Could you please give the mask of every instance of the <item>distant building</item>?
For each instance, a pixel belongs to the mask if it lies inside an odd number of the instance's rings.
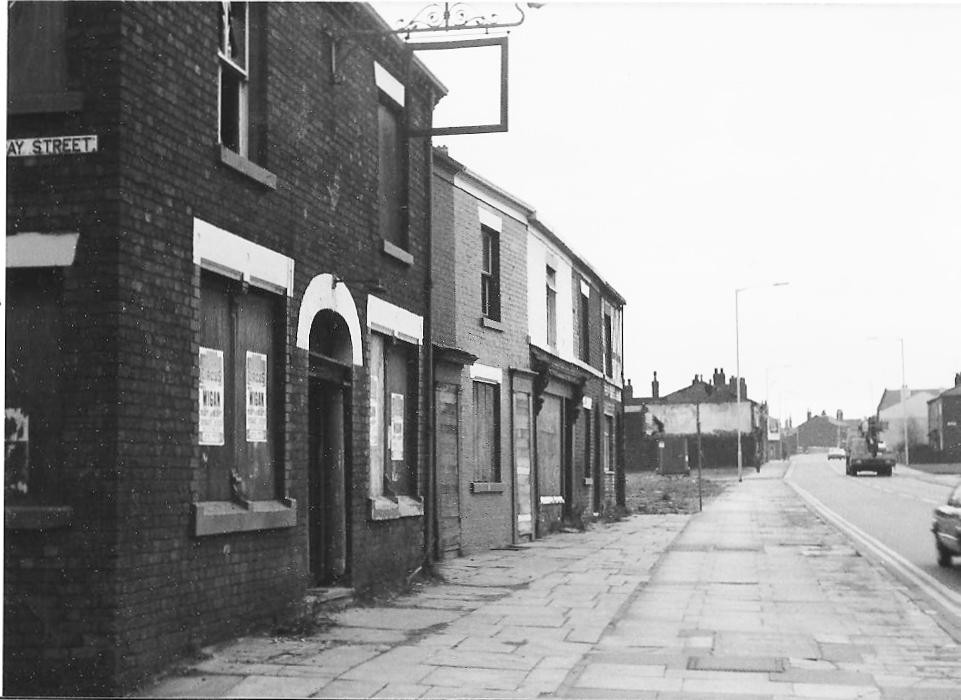
[[[939,451],[942,458],[950,461],[961,460],[961,373],[956,373],[955,386],[942,392],[928,403],[929,439],[932,447]]]
[[[795,444],[798,451],[814,448],[840,447],[845,445],[848,436],[852,431],[857,431],[860,420],[843,420],[843,413],[839,410],[833,419],[824,412],[819,415],[813,415],[808,412],[806,421],[797,426]]]
[[[908,437],[910,445],[922,445],[928,443],[929,426],[928,403],[942,393],[944,389],[921,389],[909,390],[902,406],[900,389],[885,389],[877,408],[877,415],[882,423],[881,439],[893,450],[902,450],[904,442],[904,422],[906,413],[908,426]]]
[[[659,383],[655,373],[650,397],[634,397],[631,384],[625,391],[625,466],[630,471],[650,470],[681,471],[696,467],[698,462],[697,437],[700,422],[701,448],[704,458],[703,467],[735,466],[737,462],[737,430],[740,425],[743,466],[755,466],[762,457],[762,406],[747,397],[746,381],[741,377],[741,407],[737,408],[737,377],[726,380],[723,368],[714,370],[711,382],[704,381],[701,375],[695,375],[690,385],[662,397],[659,392]]]

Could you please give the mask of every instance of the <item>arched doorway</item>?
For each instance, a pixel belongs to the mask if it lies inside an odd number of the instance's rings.
[[[308,344],[309,364],[308,409],[309,422],[308,509],[309,565],[313,584],[327,586],[342,583],[348,578],[348,543],[349,537],[348,504],[349,460],[352,371],[352,349],[351,336],[345,319],[334,311],[325,309],[316,314],[310,328]]]

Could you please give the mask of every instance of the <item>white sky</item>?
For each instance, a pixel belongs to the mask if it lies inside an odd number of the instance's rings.
[[[802,421],[806,410],[857,417],[873,412],[883,388],[901,386],[900,336],[904,339],[905,377],[910,388],[949,387],[961,360],[961,5],[604,3],[551,3],[527,13],[527,21],[510,34],[510,133],[434,138],[467,166],[530,204],[625,297],[625,372],[640,394],[649,394],[651,374],[657,370],[663,394],[688,385],[696,372],[708,379],[716,366],[735,374],[735,288],[788,280],[789,286],[749,289],[740,294],[740,365],[751,399],[770,399],[774,412]],[[410,3],[377,3],[389,21],[410,15]],[[441,104],[454,102],[457,77],[431,66],[453,92]],[[510,4],[496,9],[503,19],[517,14]],[[461,64],[460,77],[472,77]]]

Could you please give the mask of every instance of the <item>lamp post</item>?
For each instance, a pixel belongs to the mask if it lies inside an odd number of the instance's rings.
[[[908,424],[906,404],[907,386],[905,376],[905,368],[904,341],[903,336],[898,336],[896,339],[900,342],[901,376],[902,381],[901,385],[900,398],[903,428],[904,449],[905,461],[906,466],[910,466],[909,447]],[[872,336],[867,340],[882,340],[882,338]],[[880,420],[880,415],[877,419]]]
[[[789,282],[778,282],[773,284],[757,285],[735,289],[736,355],[736,416],[735,420],[737,429],[737,471],[739,483],[742,481],[743,465],[743,459],[741,437],[740,411],[741,399],[741,377],[739,359],[739,296],[740,292],[759,287],[768,287],[785,286]]]

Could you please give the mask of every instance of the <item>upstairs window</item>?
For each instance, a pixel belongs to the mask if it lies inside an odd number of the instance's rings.
[[[616,448],[616,441],[615,420],[614,416],[605,414],[603,419],[604,465],[605,470],[609,472],[615,470]]]
[[[482,315],[492,320],[499,321],[501,317],[500,300],[500,267],[499,260],[500,256],[499,233],[486,226],[481,226],[482,242],[481,298]]]
[[[614,352],[613,343],[613,326],[611,314],[605,313],[603,317],[604,349],[604,369],[606,377],[613,377],[613,356]]]
[[[18,114],[80,110],[82,95],[78,92],[68,92],[68,60],[66,46],[67,12],[71,9],[68,2],[21,2],[9,3],[8,48],[8,109],[11,114]]]
[[[546,268],[546,305],[547,335],[547,342],[549,346],[555,346],[557,342],[557,293],[556,270],[548,265]]]
[[[265,100],[263,54],[264,4],[225,1],[220,5],[218,54],[220,70],[220,106],[219,141],[226,148],[247,159],[257,162],[263,161]]]
[[[408,248],[407,223],[408,202],[407,197],[407,143],[404,133],[403,108],[382,92],[377,106],[378,124],[378,199],[380,219],[380,231],[383,239],[405,250]]]
[[[587,364],[590,360],[590,323],[589,296],[583,292],[583,285],[579,303],[579,342],[578,355],[581,360]]]

